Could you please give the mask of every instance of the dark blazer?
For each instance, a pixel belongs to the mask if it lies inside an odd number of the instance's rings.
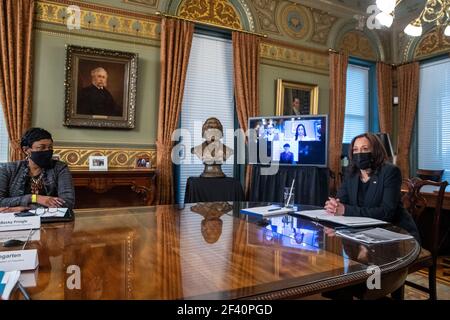
[[[290,152],[282,152],[280,155],[280,163],[284,163],[291,164],[294,162],[294,155],[293,153],[289,151]]]
[[[345,205],[345,216],[356,216],[373,218],[389,222],[404,229],[416,238],[420,242],[420,237],[415,223],[411,215],[403,208],[401,200],[401,190],[402,178],[400,169],[396,166],[388,163],[385,163],[372,175],[368,189],[365,195],[363,207],[359,207],[357,200],[358,195],[359,175],[358,173],[347,176],[337,194],[337,198]]]
[[[117,116],[122,116],[122,110],[116,103],[110,92],[106,88],[100,89],[95,86],[91,84],[90,86],[83,88],[80,92],[78,96],[77,107],[77,113],[80,114],[96,115]]]
[[[25,187],[26,179],[29,174],[29,169],[26,161],[18,161],[14,162],[6,163],[0,165],[0,207],[11,207],[20,206],[37,207],[31,203],[31,194],[25,194]],[[43,178],[45,195],[62,198],[65,202],[65,207],[73,209],[75,201],[75,194],[71,174],[66,164],[60,161],[55,161],[52,169],[43,169]]]

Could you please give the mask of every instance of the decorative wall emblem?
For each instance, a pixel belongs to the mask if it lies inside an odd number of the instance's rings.
[[[312,16],[310,11],[304,7],[296,5],[288,5],[282,9],[279,19],[282,28],[285,33],[291,37],[295,39],[302,39],[308,36],[312,28]]]
[[[279,33],[279,30],[276,24],[276,18],[275,14],[277,6],[279,3],[279,1],[273,0],[252,0],[254,8],[256,10],[260,25],[262,30],[277,33]]]
[[[330,15],[323,11],[315,9],[311,9],[314,23],[314,31],[310,41],[321,44],[327,44],[328,36],[334,24],[337,20],[337,17]]]
[[[377,55],[370,42],[366,35],[361,32],[357,31],[350,31],[344,35],[338,49],[347,52],[350,56],[362,57],[365,59],[373,60],[377,60]]]
[[[242,29],[242,25],[238,14],[236,10],[230,2],[226,0],[183,0],[180,4],[177,11],[177,15],[183,18],[215,24],[216,25],[228,27],[236,29]]]
[[[419,58],[435,54],[444,52],[448,52],[450,48],[450,39],[444,35],[442,29],[438,27],[434,27],[434,28],[424,35],[418,44],[415,50],[414,57]]]

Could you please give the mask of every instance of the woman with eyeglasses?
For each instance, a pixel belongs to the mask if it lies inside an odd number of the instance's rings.
[[[65,163],[53,159],[53,140],[51,134],[46,130],[39,128],[30,128],[23,136],[21,140],[21,147],[26,156],[24,160],[2,164],[0,167],[0,207],[0,211],[11,212],[16,212],[30,207],[34,208],[38,207],[57,208],[62,207],[72,209],[74,206],[75,196],[71,173]]]

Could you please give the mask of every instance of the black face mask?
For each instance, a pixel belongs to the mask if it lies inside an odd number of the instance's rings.
[[[370,168],[372,163],[372,154],[371,152],[368,152],[364,153],[353,153],[352,160],[353,163],[356,168],[363,170]]]
[[[53,161],[52,163],[53,150],[49,150],[45,151],[37,151],[31,152],[31,156],[30,157],[33,162],[37,165],[42,168],[51,168]]]

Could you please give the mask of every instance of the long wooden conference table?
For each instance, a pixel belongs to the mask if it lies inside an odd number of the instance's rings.
[[[43,224],[40,231],[40,240],[29,243],[27,249],[38,248],[39,266],[36,271],[24,275],[36,281],[35,286],[26,289],[32,299],[273,299],[298,298],[357,285],[365,287],[367,278],[372,276],[367,267],[374,265],[381,271],[383,292],[395,290],[405,278],[408,265],[415,260],[420,250],[419,244],[414,239],[379,245],[367,246],[336,236],[333,230],[316,222],[295,216],[282,215],[264,219],[240,213],[242,208],[263,205],[258,203],[224,203],[219,202],[181,205],[85,210],[77,210],[75,221],[68,223]]]

